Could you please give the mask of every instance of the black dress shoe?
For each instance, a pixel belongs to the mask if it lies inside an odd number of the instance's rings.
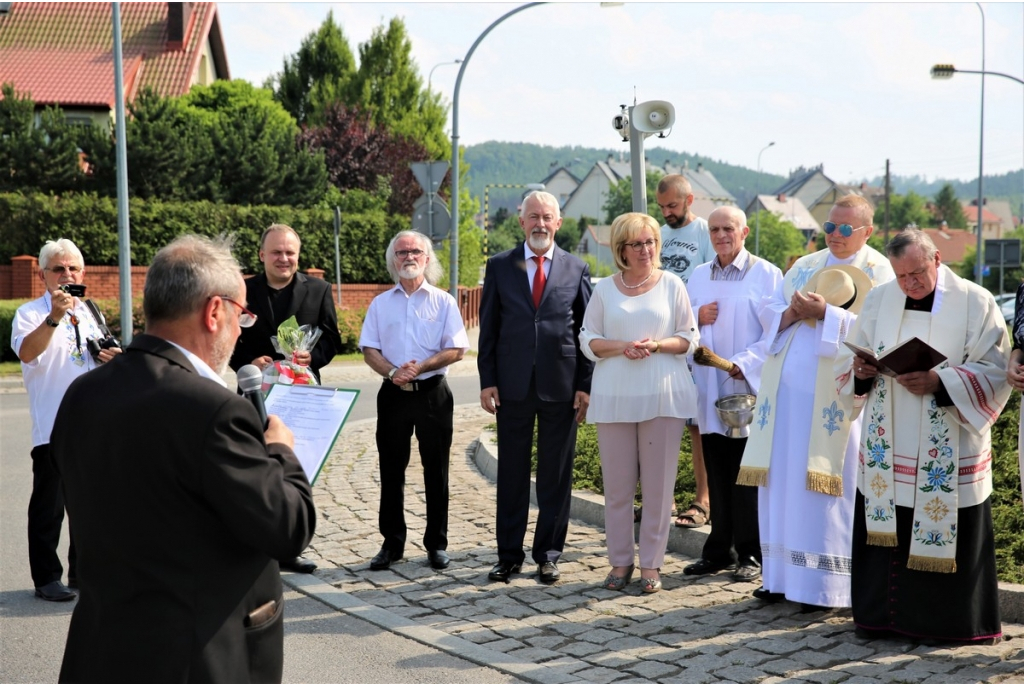
[[[370,570],[384,570],[389,568],[391,564],[404,558],[402,552],[394,552],[386,548],[383,548],[371,559]]]
[[[685,575],[704,575],[718,572],[722,570],[735,570],[737,567],[736,563],[731,561],[725,562],[716,562],[701,558],[696,562],[685,567],[683,571]]]
[[[548,584],[552,584],[559,580],[560,576],[560,572],[556,562],[547,561],[539,565],[539,578],[541,583]]]
[[[767,603],[777,603],[785,600],[785,593],[777,593],[771,592],[762,586],[752,592],[753,597]]]
[[[753,559],[747,559],[741,563],[736,571],[732,575],[733,580],[740,582],[750,582],[758,579],[761,575],[761,566]]]
[[[294,558],[279,562],[280,569],[287,570],[299,573],[310,574],[314,572],[317,568],[317,563],[299,556]]]
[[[430,550],[428,554],[429,565],[434,569],[440,570],[448,567],[450,563],[450,559],[445,550]]]
[[[71,590],[60,581],[57,580],[40,587],[35,588],[35,596],[47,601],[56,602],[68,601],[77,597],[77,593]]]
[[[488,575],[489,580],[508,583],[512,575],[520,572],[522,564],[505,561],[499,561],[491,570]]]

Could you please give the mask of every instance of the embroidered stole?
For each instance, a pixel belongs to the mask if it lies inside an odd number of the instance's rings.
[[[951,419],[946,408],[936,406],[934,395],[920,399],[910,397],[911,402],[919,403],[922,411],[918,446],[914,509],[908,568],[924,571],[951,573],[956,571],[955,557],[956,549],[960,434],[960,425]],[[863,471],[867,544],[893,547],[897,545],[893,448],[894,391],[902,394],[894,379],[879,375],[870,395],[869,410],[860,447]],[[947,288],[936,294],[939,307],[930,317],[930,334],[927,342],[948,357],[940,368],[949,367],[949,360],[961,360],[964,353],[968,314],[967,291],[946,277]],[[906,297],[897,286],[887,288],[879,306],[873,349],[877,355],[901,342],[900,329],[904,317]]]
[[[831,359],[819,358],[816,366],[814,412],[808,456],[807,489],[835,496],[842,495],[842,466],[846,443],[849,436],[851,407],[839,407],[840,398],[836,388]],[[737,484],[767,486],[776,418],[774,409],[784,363],[795,334],[802,322],[796,322],[779,334],[785,337],[785,342],[780,352],[768,356],[765,362],[750,436],[745,449]],[[784,296],[788,302],[794,293],[804,287],[811,276],[827,264],[829,253],[826,249],[798,262],[786,275],[784,282]],[[863,268],[869,253],[864,250],[852,263]],[[837,461],[828,455],[838,455]]]

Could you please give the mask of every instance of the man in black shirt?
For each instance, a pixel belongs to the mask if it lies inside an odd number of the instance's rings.
[[[243,329],[230,360],[230,367],[236,371],[244,365],[253,364],[262,370],[276,360],[284,359],[284,355],[275,350],[271,337],[276,336],[279,325],[293,315],[299,325],[313,324],[321,329],[322,334],[313,350],[296,352],[294,362],[310,368],[315,377],[320,381],[320,369],[328,364],[341,347],[334,301],[329,284],[324,280],[310,277],[298,272],[301,241],[296,232],[289,226],[282,224],[273,224],[264,231],[261,240],[260,259],[264,266],[264,273],[246,279],[247,307],[258,317],[253,327]],[[299,557],[292,560],[281,561],[282,568],[311,574],[317,566],[311,561]]]

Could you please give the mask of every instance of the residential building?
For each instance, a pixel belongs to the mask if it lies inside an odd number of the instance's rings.
[[[115,109],[112,10],[111,3],[89,2],[13,2],[0,17],[0,83],[13,83],[17,92],[30,94],[37,107],[60,105],[69,121],[76,123],[110,123]],[[120,4],[125,99],[130,102],[146,87],[166,97],[186,94],[193,85],[231,78],[215,3],[170,2],[166,3],[126,2]]]
[[[603,222],[606,218],[605,205],[607,201],[609,189],[623,179],[631,178],[631,162],[610,156],[607,160],[597,162],[584,177],[562,208],[563,216],[577,218],[588,216]],[[692,169],[686,164],[680,167],[666,163],[661,167],[655,167],[647,162],[647,173],[656,170],[666,174],[682,174],[690,181],[694,196],[693,211],[699,216],[706,218],[716,207],[725,205],[736,206],[735,198],[719,183],[712,173],[699,164],[696,169]]]
[[[755,224],[753,217],[756,211],[766,210],[791,223],[803,234],[805,241],[812,241],[821,229],[820,225],[800,199],[782,194],[776,195],[758,195],[747,208],[748,223],[752,228]]]
[[[982,235],[983,239],[1001,239],[1004,233],[1013,230],[1012,226],[1005,228],[1001,218],[989,210],[986,202],[982,209]],[[978,221],[976,200],[969,204],[964,204],[963,209],[967,222],[968,229],[972,232],[976,232]]]

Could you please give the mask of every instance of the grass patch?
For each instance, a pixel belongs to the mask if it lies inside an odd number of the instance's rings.
[[[0,377],[21,376],[21,364],[17,361],[5,361],[0,363]]]

